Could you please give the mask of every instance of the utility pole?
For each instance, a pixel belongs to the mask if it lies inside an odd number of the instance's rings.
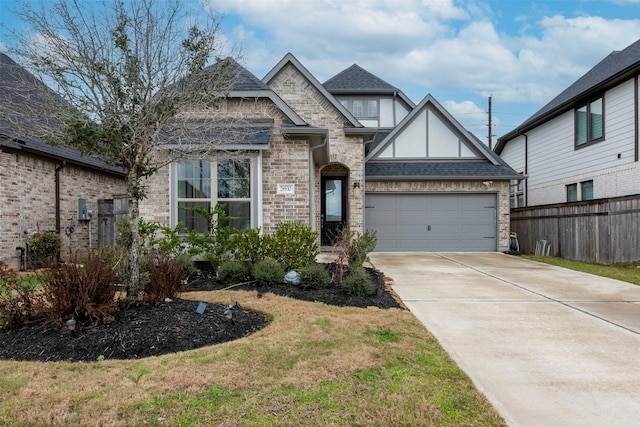
[[[492,149],[492,96],[491,94],[488,98],[488,146],[491,151]]]

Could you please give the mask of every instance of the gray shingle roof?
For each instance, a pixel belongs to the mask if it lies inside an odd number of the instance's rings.
[[[623,77],[634,69],[640,68],[640,39],[623,50],[612,52],[590,70],[514,130],[499,138],[496,151],[501,152],[506,140],[512,139],[520,133],[528,130],[540,123],[574,107],[574,103],[596,91],[603,90],[617,83],[617,77]]]
[[[5,149],[18,150],[58,160],[64,160],[81,165],[114,173],[122,173],[120,169],[106,167],[104,162],[94,157],[84,156],[78,151],[65,146],[48,144],[37,138],[24,135],[25,132],[11,122],[17,118],[21,119],[21,127],[32,130],[35,126],[48,125],[55,126],[56,122],[51,120],[45,106],[54,102],[63,106],[63,100],[44,84],[5,54],[0,53],[0,146]]]
[[[434,180],[443,179],[452,180],[475,179],[500,180],[517,179],[523,177],[509,167],[502,164],[495,165],[488,162],[469,161],[417,162],[381,162],[370,162],[365,165],[365,177],[369,180],[401,179],[424,180]]]
[[[326,81],[323,85],[329,92],[343,91],[363,91],[379,93],[389,93],[400,91],[395,87],[355,64],[354,64]]]
[[[231,62],[228,72],[234,76],[230,90],[235,91],[269,90],[267,85],[232,58],[228,58],[224,60]],[[205,70],[217,67],[217,65],[215,64],[205,69]]]

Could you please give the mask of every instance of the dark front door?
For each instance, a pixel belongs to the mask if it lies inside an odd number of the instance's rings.
[[[322,200],[321,201],[321,244],[325,246],[331,245],[333,241],[337,236],[341,227],[343,227],[346,221],[346,177],[323,177],[321,181]]]

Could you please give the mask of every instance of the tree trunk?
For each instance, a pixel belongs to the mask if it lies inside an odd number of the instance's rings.
[[[142,284],[140,278],[140,253],[141,245],[139,223],[140,216],[139,209],[139,199],[134,192],[129,208],[128,221],[131,233],[131,239],[128,251],[128,264],[127,293],[127,298],[136,301],[142,289]]]

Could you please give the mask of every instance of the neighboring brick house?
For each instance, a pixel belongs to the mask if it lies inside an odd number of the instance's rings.
[[[25,248],[31,232],[55,230],[60,233],[63,245],[61,256],[65,259],[79,251],[100,246],[98,235],[100,225],[98,218],[98,200],[109,199],[125,192],[124,175],[116,170],[105,168],[104,164],[95,158],[82,156],[76,151],[64,147],[48,145],[37,139],[24,136],[3,114],[9,114],[5,108],[0,120],[0,261],[17,270],[20,266],[20,252],[16,248]],[[11,106],[12,114],[20,115],[26,121],[37,120],[45,114],[38,102],[39,96],[54,96],[46,86],[4,54],[0,54],[0,103]],[[79,213],[80,199],[84,200],[85,205],[93,209],[93,214],[90,218]],[[27,84],[29,96],[25,96]]]
[[[399,251],[493,251],[509,249],[509,182],[519,175],[465,129],[430,94],[416,107],[401,91],[354,64],[322,85],[292,54],[288,54],[261,80],[236,63],[236,81],[221,111],[241,120],[217,155],[169,165],[152,178],[148,199],[141,203],[142,216],[174,225],[182,221],[188,228],[204,231],[207,224],[181,207],[202,207],[210,209],[218,202],[225,204],[237,227],[258,227],[270,232],[281,220],[300,221],[319,231],[321,245],[329,245],[338,227],[345,225],[356,231],[375,230],[378,236],[378,250]]]

